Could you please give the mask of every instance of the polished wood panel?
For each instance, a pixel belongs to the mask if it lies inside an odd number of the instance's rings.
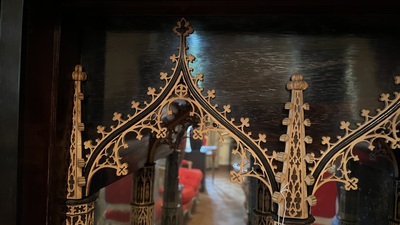
[[[291,74],[298,72],[302,73],[309,87],[305,92],[305,102],[310,103],[311,109],[305,116],[311,119],[312,126],[306,129],[306,133],[314,138],[314,142],[308,146],[309,150],[317,153],[324,147],[319,143],[323,136],[330,136],[334,138],[341,133],[339,126],[341,120],[348,120],[354,123],[361,121],[360,110],[366,108],[372,111],[380,106],[378,99],[380,93],[396,90],[393,79],[399,72],[400,57],[396,54],[400,50],[397,44],[398,37],[386,29],[372,30],[352,30],[324,16],[311,17],[291,16],[261,17],[193,17],[190,21],[196,32],[188,38],[189,53],[196,56],[196,61],[191,65],[194,69],[194,73],[204,73],[204,81],[200,85],[206,90],[213,89],[217,91],[215,102],[219,105],[232,104],[232,116],[238,121],[240,117],[249,117],[251,126],[247,130],[254,134],[267,133],[267,149],[282,151],[285,145],[279,141],[279,136],[286,131],[280,122],[289,114],[283,107],[285,102],[289,101],[289,92],[285,87]],[[158,87],[163,85],[158,76],[161,71],[170,72],[169,55],[176,53],[177,39],[170,30],[174,17],[117,17],[104,19],[105,25],[100,28],[104,36],[90,35],[84,37],[86,43],[104,43],[104,46],[84,45],[83,62],[88,72],[92,68],[105,68],[98,74],[93,74],[93,79],[85,84],[87,88],[105,98],[95,104],[87,98],[86,118],[87,124],[94,124],[87,127],[86,137],[92,139],[97,137],[95,123],[112,125],[112,112],[130,113],[130,102],[134,100],[143,102],[146,98],[147,87]],[[86,33],[91,34],[94,26],[88,22]],[[104,64],[96,64],[94,59],[104,60]],[[105,184],[98,180],[98,188]],[[94,55],[100,51],[105,54]],[[391,24],[393,30],[397,25]],[[101,86],[96,80],[101,81]]]
[[[358,0],[348,1],[344,0],[328,1],[306,0],[301,1],[291,0],[274,0],[270,1],[260,0],[249,0],[245,1],[235,0],[219,0],[213,1],[191,0],[187,1],[177,0],[164,1],[160,0],[141,1],[118,0],[120,1],[104,0],[97,1],[89,0],[64,0],[64,6],[74,8],[91,15],[128,15],[132,16],[143,15],[176,15],[180,16],[195,15],[205,15],[209,16],[224,15],[254,15],[267,14],[271,15],[284,14],[290,15],[295,14],[319,14],[341,14],[345,15],[364,14],[396,14],[400,2],[392,0],[383,0],[378,3],[375,1],[366,1]]]
[[[26,66],[25,76],[23,77],[22,116],[24,122],[22,125],[23,145],[21,151],[21,192],[20,196],[21,200],[21,224],[33,223],[40,224],[45,224],[49,221],[47,215],[51,210],[48,206],[50,199],[50,169],[49,165],[50,161],[50,153],[54,150],[55,120],[57,77],[54,68],[56,61],[54,53],[58,51],[56,46],[55,29],[56,21],[51,13],[47,14],[37,14],[35,5],[31,4],[27,4],[28,9],[26,21],[29,32],[26,42]]]
[[[340,134],[339,126],[340,120],[361,121],[359,114],[362,108],[374,109],[380,106],[378,99],[380,93],[395,90],[392,77],[400,72],[397,65],[399,61],[397,39],[389,30],[350,30],[340,22],[335,22],[325,16],[317,17],[267,16],[263,17],[194,17],[191,21],[196,32],[188,38],[189,52],[198,58],[192,65],[195,73],[204,73],[204,81],[201,85],[206,90],[213,89],[217,90],[215,104],[232,104],[232,118],[249,117],[251,124],[250,130],[254,133],[264,132],[268,134],[267,147],[272,150],[282,149],[284,145],[278,141],[280,135],[286,132],[281,122],[288,114],[283,108],[284,103],[289,100],[289,93],[285,88],[291,74],[297,72],[302,73],[309,87],[305,92],[305,102],[310,104],[311,109],[305,116],[311,119],[312,125],[306,132],[314,138],[314,142],[309,148],[317,151],[322,148],[319,143],[322,136],[335,136]],[[160,71],[170,72],[169,55],[174,54],[178,39],[169,31],[175,17],[155,18],[121,18],[106,20],[105,32],[104,55],[94,55],[97,49],[86,50],[82,57],[87,69],[105,67],[104,72],[92,75],[92,81],[87,81],[86,88],[93,90],[93,94],[103,93],[104,101],[93,104],[91,99],[87,99],[87,114],[88,130],[88,138],[96,136],[94,123],[112,124],[111,116],[114,111],[129,113],[130,107],[129,102],[133,99],[143,101],[146,97],[147,87],[157,87],[162,85],[158,77]],[[105,64],[90,64],[84,59],[92,57],[105,60]],[[90,37],[93,43],[104,36]],[[104,82],[104,86],[97,86],[99,81]],[[391,24],[393,30],[397,25]]]
[[[5,225],[11,225],[19,223],[17,219],[20,214],[18,207],[18,192],[20,189],[18,186],[18,177],[19,165],[18,161],[19,155],[20,139],[19,127],[21,123],[20,118],[20,111],[19,107],[20,97],[21,61],[22,22],[23,12],[23,1],[18,0],[14,1],[2,1],[0,12],[1,17],[0,24],[1,33],[0,38],[0,135],[0,175],[2,179],[2,183],[0,186],[0,213],[1,223]]]
[[[24,75],[22,81],[22,94],[21,110],[23,121],[20,130],[23,138],[19,161],[20,165],[20,186],[21,190],[19,194],[20,204],[20,224],[63,224],[65,220],[66,180],[68,156],[69,137],[71,126],[73,84],[70,73],[80,58],[79,33],[76,28],[74,20],[66,20],[61,26],[61,15],[55,10],[44,13],[41,9],[42,5],[37,4],[27,1],[25,15],[27,36],[24,45],[26,63],[24,67]],[[49,7],[55,9],[56,5],[49,5]],[[61,28],[63,36],[61,39]]]

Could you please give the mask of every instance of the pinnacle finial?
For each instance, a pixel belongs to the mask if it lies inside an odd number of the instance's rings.
[[[72,74],[72,79],[76,81],[85,81],[87,79],[87,75],[83,70],[81,65],[76,65],[75,68],[74,72]]]
[[[189,22],[184,18],[181,19],[181,20],[177,22],[177,26],[174,27],[173,30],[176,35],[177,33],[177,36],[184,37],[188,36],[188,35],[193,33],[193,28],[191,27]]]
[[[395,76],[394,78],[395,82],[395,84],[398,84],[396,85],[400,84],[400,74],[399,76]]]
[[[303,82],[303,78],[302,74],[298,73],[296,73],[291,76],[291,80],[292,81],[288,82],[287,87],[288,90],[304,90],[308,88],[308,84],[304,81]]]

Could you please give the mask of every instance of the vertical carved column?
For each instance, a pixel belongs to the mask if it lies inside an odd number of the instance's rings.
[[[287,126],[287,134],[283,134],[280,138],[281,142],[285,142],[285,152],[278,153],[277,159],[283,163],[283,167],[282,172],[275,173],[276,182],[280,183],[280,192],[275,192],[272,197],[273,201],[278,204],[277,220],[281,222],[285,220],[285,224],[311,224],[314,220],[309,211],[309,206],[316,205],[316,198],[312,195],[308,195],[307,186],[314,184],[314,179],[311,175],[307,175],[306,154],[307,156],[305,143],[312,144],[312,138],[305,135],[305,126],[310,126],[311,122],[307,119],[304,119],[304,110],[309,110],[309,105],[303,102],[303,92],[308,86],[301,74],[292,74],[291,81],[287,85],[287,89],[291,91],[291,102],[285,104],[285,109],[289,109],[289,117],[283,120],[283,124]]]
[[[84,96],[81,90],[81,82],[87,79],[86,73],[82,71],[82,67],[79,65],[75,65],[75,70],[72,74],[72,78],[74,81],[74,103],[72,121],[72,125],[70,149],[70,161],[68,171],[67,201],[66,224],[69,225],[94,225],[94,211],[95,205],[94,203],[97,198],[97,194],[89,198],[83,199],[83,188],[86,184],[86,180],[83,176],[82,171],[85,164],[82,154],[82,135],[81,133],[84,129],[84,125],[81,120],[81,101],[83,100]]]
[[[338,215],[339,221],[339,225],[357,225],[359,224],[358,213],[359,190],[354,190],[346,191],[344,187],[341,185],[339,189],[339,211]]]
[[[257,195],[256,207],[254,210],[254,225],[273,225],[273,221],[271,211],[271,197],[270,192],[268,188],[262,181],[257,179],[257,184],[256,197]]]
[[[166,167],[166,174],[164,182],[164,191],[162,211],[162,225],[176,225],[180,224],[181,218],[181,212],[180,208],[181,208],[180,202],[179,191],[179,176],[178,178],[179,172],[179,152],[177,151],[172,152],[167,158]]]
[[[392,212],[389,212],[392,214],[391,218],[389,222],[389,225],[400,225],[400,180],[396,180],[395,182],[394,195],[393,194],[394,199],[392,208]]]
[[[154,164],[147,164],[142,168],[137,171],[134,176],[134,183],[133,187],[135,188],[132,199],[132,204],[131,202],[132,207],[131,224],[134,225],[153,225],[153,220],[154,202],[153,198],[154,182]]]
[[[81,82],[87,79],[86,73],[82,71],[82,67],[79,65],[75,65],[75,70],[72,74],[72,78],[74,81],[74,103],[72,121],[72,128],[70,140],[71,140],[70,147],[70,161],[68,171],[67,199],[78,199],[82,198],[82,189],[86,182],[85,178],[82,175],[82,169],[86,163],[82,157],[82,135],[81,133],[84,129],[84,125],[81,120],[81,101],[85,98],[81,90]]]

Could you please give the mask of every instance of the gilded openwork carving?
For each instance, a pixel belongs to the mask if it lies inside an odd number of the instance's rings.
[[[66,220],[66,225],[78,225],[82,224],[89,225],[94,225],[94,214],[95,204],[93,200],[92,202],[80,204],[72,205],[67,205]]]
[[[82,71],[82,67],[78,64],[72,74],[72,78],[74,81],[74,90],[75,90],[73,99],[74,103],[72,121],[72,128],[70,141],[70,162],[68,170],[68,174],[67,199],[78,199],[82,198],[82,188],[86,183],[85,179],[82,174],[82,169],[85,164],[82,154],[82,135],[81,133],[84,129],[84,124],[81,119],[82,112],[81,111],[81,101],[83,100],[84,96],[81,90],[81,82],[87,79],[86,73]]]
[[[222,108],[212,102],[216,95],[216,90],[204,90],[198,85],[204,78],[203,74],[192,75],[193,70],[189,65],[195,61],[194,55],[187,55],[186,38],[194,31],[187,20],[181,19],[172,31],[181,39],[177,55],[173,54],[170,59],[174,65],[171,74],[160,72],[160,78],[166,84],[159,88],[149,87],[147,93],[152,99],[148,102],[131,102],[132,113],[127,115],[115,112],[112,119],[116,124],[110,127],[98,126],[97,133],[101,136],[95,140],[82,142],[81,132],[84,128],[81,118],[81,101],[83,97],[81,90],[81,82],[87,78],[81,66],[76,66],[73,76],[75,83],[73,126],[71,134],[70,163],[68,174],[68,199],[83,199],[91,193],[91,182],[93,177],[99,170],[107,168],[115,170],[116,175],[121,176],[129,174],[128,164],[122,162],[120,153],[129,147],[125,136],[133,133],[138,140],[143,139],[145,130],[151,132],[156,139],[172,145],[176,145],[176,125],[189,124],[194,126],[193,137],[200,140],[211,131],[228,134],[236,144],[231,153],[240,156],[239,170],[231,170],[231,182],[242,184],[244,176],[258,178],[264,186],[260,205],[263,209],[262,213],[269,211],[272,205],[269,198],[280,206],[276,212],[278,218],[285,218],[310,221],[310,206],[315,205],[317,200],[314,196],[317,189],[327,182],[343,182],[346,190],[356,190],[358,179],[352,176],[347,164],[351,160],[359,160],[353,152],[354,146],[361,142],[367,143],[370,150],[374,150],[377,140],[384,140],[393,150],[400,147],[398,131],[400,109],[400,94],[395,92],[392,97],[388,94],[381,94],[380,100],[384,105],[381,109],[377,109],[375,115],[371,115],[369,110],[364,109],[360,112],[365,121],[352,127],[348,121],[341,122],[340,127],[344,132],[343,136],[338,136],[336,141],[332,141],[330,137],[323,137],[321,144],[327,147],[317,154],[306,150],[306,144],[312,143],[312,138],[305,135],[305,127],[311,126],[310,120],[305,119],[304,111],[309,109],[308,104],[303,102],[303,92],[308,86],[301,74],[293,74],[287,88],[291,93],[291,102],[285,104],[285,109],[289,110],[288,118],[283,120],[283,124],[287,126],[287,133],[281,136],[280,140],[285,142],[285,151],[270,151],[263,147],[266,140],[266,134],[253,135],[248,129],[250,125],[249,118],[240,118],[238,122],[233,118],[227,118],[231,110],[231,105],[223,105]],[[135,193],[137,202],[133,202],[133,216],[139,224],[151,224],[152,220],[149,216],[153,214],[152,200],[147,191],[152,189],[152,180],[153,173],[146,170],[136,180],[136,187],[142,188]],[[93,212],[86,209],[86,217],[67,214],[67,224],[92,224]],[[174,118],[176,105],[186,107],[187,111],[177,123],[169,124],[169,119]],[[259,216],[259,224],[272,224],[271,217]],[[396,84],[400,84],[400,77],[395,77]],[[87,154],[83,154],[82,146],[86,149]],[[85,205],[88,209],[95,206]],[[72,211],[74,206],[68,205]],[[149,157],[149,163],[153,158]]]
[[[303,102],[303,92],[308,86],[301,74],[293,74],[291,80],[287,85],[287,89],[292,91],[291,102],[285,104],[285,109],[289,109],[289,117],[283,120],[283,124],[287,126],[287,134],[282,135],[279,139],[285,143],[285,152],[281,152],[280,160],[283,161],[283,168],[281,172],[276,173],[276,181],[280,183],[280,192],[275,192],[272,197],[274,202],[278,203],[279,206],[278,215],[283,217],[307,219],[309,215],[308,208],[308,203],[312,206],[316,204],[316,199],[313,195],[308,196],[307,189],[307,185],[313,184],[314,180],[312,176],[306,176],[306,165],[305,160],[306,152],[305,143],[311,144],[312,138],[305,135],[305,126],[310,126],[311,122],[307,119],[304,119],[304,110],[309,110],[309,105],[304,103]]]
[[[154,182],[154,165],[149,165],[140,169],[136,173],[134,177],[134,190],[135,190],[133,194],[132,205],[131,224],[136,225],[140,225],[153,224],[153,207],[154,203],[153,196],[153,191],[152,193]]]
[[[332,142],[330,137],[323,137],[322,144],[326,146],[326,150],[321,150],[321,156],[316,157],[312,154],[307,154],[308,163],[315,165],[311,167],[311,174],[316,178],[315,186],[313,189],[313,194],[320,186],[329,181],[335,181],[344,183],[346,190],[356,190],[358,179],[354,177],[350,177],[350,171],[347,167],[349,160],[358,160],[358,156],[353,153],[353,149],[355,145],[362,142],[367,143],[371,151],[375,149],[376,141],[382,140],[389,145],[391,149],[396,149],[400,147],[400,140],[398,134],[398,130],[400,109],[400,94],[396,92],[392,96],[389,94],[381,94],[379,100],[385,105],[380,109],[378,108],[375,115],[370,115],[370,111],[366,109],[361,110],[361,115],[364,119],[363,123],[356,124],[354,128],[351,127],[350,122],[346,121],[342,121],[339,128],[345,131],[344,136],[337,136],[337,142]],[[399,77],[395,77],[395,83],[399,85]],[[324,174],[330,174],[330,176],[324,176]]]
[[[128,174],[128,164],[121,162],[120,152],[129,147],[124,136],[129,133],[135,133],[138,140],[142,139],[144,130],[150,130],[159,139],[172,140],[173,130],[166,127],[164,118],[172,115],[173,104],[177,102],[184,102],[189,105],[191,109],[188,116],[195,126],[193,137],[200,140],[210,131],[223,132],[227,131],[237,144],[237,148],[233,150],[233,154],[237,154],[241,156],[240,170],[231,172],[233,182],[242,183],[243,176],[251,176],[262,180],[271,190],[271,184],[275,185],[275,181],[271,183],[268,178],[272,177],[272,161],[278,154],[267,154],[267,149],[262,148],[261,143],[266,143],[266,134],[259,134],[257,138],[251,137],[252,133],[245,130],[250,126],[248,118],[241,118],[238,125],[233,118],[228,120],[227,116],[231,111],[230,105],[225,105],[220,109],[210,101],[216,97],[215,90],[208,90],[204,96],[203,89],[199,87],[198,82],[203,80],[203,74],[191,75],[193,69],[188,65],[196,59],[193,55],[187,55],[186,37],[194,31],[187,20],[181,19],[173,30],[180,38],[179,55],[174,54],[169,58],[175,65],[170,76],[167,72],[160,72],[160,79],[165,81],[165,86],[158,89],[149,86],[147,94],[151,97],[151,101],[142,103],[132,101],[131,105],[134,113],[125,116],[115,111],[113,119],[117,124],[108,128],[98,125],[97,132],[102,136],[94,141],[84,141],[84,147],[90,151],[85,157],[85,172],[84,176],[86,180],[85,193],[89,194],[91,179],[96,172],[105,168],[113,168],[118,176]],[[249,167],[247,158],[250,154],[254,159],[253,167]],[[260,168],[261,173],[256,172],[255,167]]]

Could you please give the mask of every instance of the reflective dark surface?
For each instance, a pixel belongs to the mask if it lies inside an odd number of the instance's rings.
[[[375,108],[383,107],[378,100],[380,93],[390,93],[400,89],[393,84],[393,76],[400,74],[400,51],[399,36],[393,35],[397,25],[393,23],[379,25],[375,18],[368,17],[365,21],[377,23],[363,24],[361,18],[353,17],[354,20],[336,19],[325,17],[254,17],[205,17],[185,18],[190,22],[195,31],[188,39],[189,53],[196,57],[196,61],[191,65],[194,69],[193,74],[204,73],[204,81],[200,84],[205,90],[214,89],[217,97],[214,102],[219,105],[230,104],[232,108],[231,116],[237,120],[241,117],[249,117],[251,126],[248,130],[254,134],[267,133],[267,148],[271,150],[284,150],[284,144],[279,141],[279,136],[287,131],[281,122],[288,114],[284,108],[284,103],[290,100],[290,93],[285,87],[292,73],[302,73],[309,87],[304,93],[304,101],[310,104],[310,111],[306,111],[306,118],[310,118],[313,125],[305,130],[315,141],[307,147],[311,152],[326,148],[320,144],[321,136],[335,137],[343,134],[339,128],[340,121],[361,122],[360,110],[365,108],[373,112]],[[131,100],[142,102],[149,99],[146,93],[148,87],[159,87],[165,85],[159,78],[159,72],[170,72],[173,65],[169,59],[169,55],[176,54],[180,39],[171,31],[173,27],[180,18],[170,17],[133,17],[129,18],[110,18],[86,22],[82,48],[82,63],[90,78],[85,84],[84,120],[86,125],[85,140],[98,138],[95,127],[100,124],[113,125],[112,116],[114,112],[130,113]],[[375,202],[380,198],[374,195]]]
[[[292,73],[302,73],[310,87],[304,92],[304,101],[309,103],[311,108],[305,115],[311,119],[312,126],[306,130],[315,140],[309,148],[317,150],[322,135],[336,136],[340,131],[338,127],[341,120],[360,122],[359,110],[366,108],[372,111],[382,105],[377,101],[381,92],[394,92],[393,77],[400,73],[400,60],[398,38],[388,31],[358,30],[354,34],[339,25],[324,28],[320,22],[313,22],[310,18],[296,17],[289,19],[283,16],[281,26],[275,25],[280,18],[272,17],[227,18],[187,18],[196,32],[188,37],[189,53],[196,57],[196,61],[191,65],[194,69],[193,74],[204,73],[204,82],[200,85],[206,90],[213,89],[217,92],[215,102],[221,105],[230,103],[233,109],[231,115],[236,118],[249,117],[251,125],[249,129],[254,133],[268,133],[269,149],[281,149],[284,145],[278,142],[278,137],[287,131],[280,121],[287,116],[287,111],[283,109],[284,103],[290,100],[290,94],[285,87]],[[84,119],[88,125],[89,130],[88,139],[96,136],[90,129],[99,124],[110,124],[113,112],[129,113],[131,100],[141,101],[148,100],[146,93],[148,87],[160,87],[164,83],[158,78],[161,71],[170,73],[173,65],[169,59],[170,55],[177,53],[179,39],[171,30],[180,18],[146,18],[113,18],[103,21],[95,21],[87,27],[83,47],[82,63],[90,76],[85,85],[86,98]]]

